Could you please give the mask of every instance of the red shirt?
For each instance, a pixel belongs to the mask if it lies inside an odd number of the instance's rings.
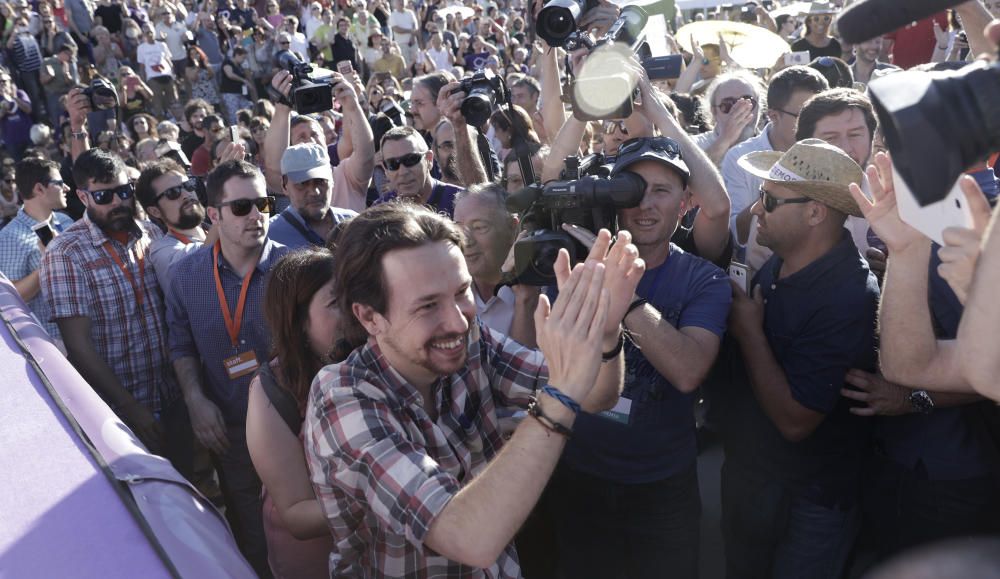
[[[207,145],[203,143],[194,152],[191,159],[191,174],[194,176],[205,176],[211,171],[212,165],[211,152]]]
[[[885,38],[893,41],[890,63],[905,69],[921,64],[930,62],[936,47],[936,40],[933,29],[933,21],[937,21],[943,30],[947,30],[948,24],[946,12],[941,12],[933,16],[913,23],[886,35]]]

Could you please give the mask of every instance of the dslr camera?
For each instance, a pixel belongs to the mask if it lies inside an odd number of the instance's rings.
[[[281,62],[292,75],[292,86],[290,97],[292,107],[298,114],[303,115],[326,111],[332,109],[333,95],[333,88],[331,84],[321,79],[314,79],[312,75],[314,70],[312,66],[299,60],[295,55],[289,52],[282,56]]]
[[[482,127],[490,117],[496,106],[497,101],[503,102],[507,101],[506,86],[500,77],[487,70],[479,70],[461,80],[460,90],[467,94],[461,105],[461,112],[465,118],[468,125],[475,127]]]
[[[635,207],[641,203],[647,185],[641,177],[631,172],[625,172],[610,178],[611,165],[605,165],[603,155],[597,154],[583,158],[567,157],[560,180],[550,182],[541,187],[527,187],[510,195],[506,203],[508,211],[520,213],[523,227],[530,234],[514,243],[515,270],[515,282],[528,285],[541,286],[556,284],[554,265],[560,249],[567,249],[573,264],[585,258],[590,251],[562,229],[564,223],[585,228],[595,233],[604,228],[616,234],[618,230],[617,213],[619,209]]]
[[[89,86],[81,92],[88,97],[91,110],[95,111],[111,109],[119,106],[119,100],[117,92],[112,84],[107,80],[101,77],[94,77]]]

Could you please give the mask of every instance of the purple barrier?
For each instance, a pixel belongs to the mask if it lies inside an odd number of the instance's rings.
[[[255,578],[254,572],[239,552],[222,515],[164,459],[150,454],[62,355],[30,313],[10,283],[2,279],[0,289],[0,490],[0,578],[11,577],[237,577]]]

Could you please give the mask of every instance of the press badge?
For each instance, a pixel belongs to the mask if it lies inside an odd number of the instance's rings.
[[[629,420],[632,403],[631,399],[623,397],[619,397],[619,399],[615,405],[611,410],[603,411],[598,415],[604,418],[624,424],[629,424]]]
[[[258,369],[258,363],[254,352],[251,350],[223,360],[223,363],[229,378],[234,380],[253,373]]]

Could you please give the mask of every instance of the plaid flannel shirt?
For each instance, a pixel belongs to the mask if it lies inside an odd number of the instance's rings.
[[[520,578],[520,570],[514,545],[509,544],[490,568],[478,569],[452,561],[429,550],[423,543],[433,521],[462,486],[479,474],[501,449],[503,441],[497,417],[497,405],[526,407],[530,395],[548,380],[548,370],[539,351],[528,349],[476,322],[471,331],[466,366],[457,373],[439,380],[433,387],[440,418],[434,423],[424,411],[422,397],[389,365],[373,339],[350,355],[345,362],[324,367],[313,382],[304,428],[307,460],[317,495],[326,514],[337,546],[330,556],[331,577],[404,577]]]
[[[112,246],[143,292],[144,300],[140,306],[132,285],[102,245],[110,238],[85,215],[50,243],[43,258],[40,276],[42,291],[50,309],[52,318],[87,317],[91,322],[91,337],[96,351],[100,354],[124,387],[136,400],[152,412],[158,412],[179,394],[168,355],[164,298],[154,269],[146,259],[144,275],[140,275],[139,256],[147,256],[152,243],[163,234],[153,223],[136,221],[137,232],[130,232],[127,247],[114,240]]]

